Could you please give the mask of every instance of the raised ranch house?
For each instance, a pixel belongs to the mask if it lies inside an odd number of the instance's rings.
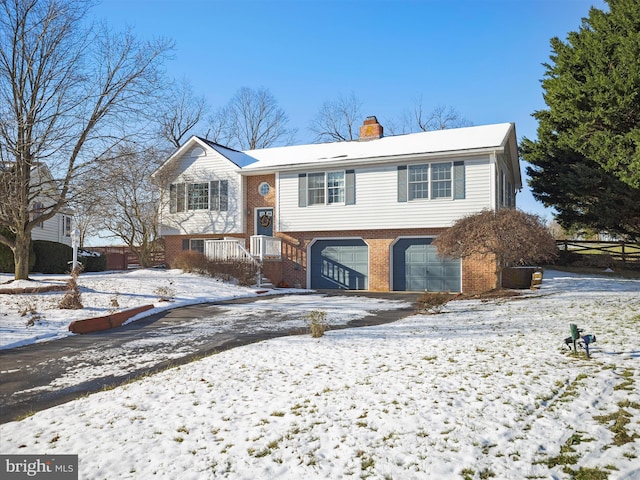
[[[515,194],[522,187],[514,123],[508,123],[385,137],[376,117],[368,117],[361,127],[359,141],[301,145],[238,152],[194,135],[153,174],[166,185],[161,208],[162,235],[165,239],[167,262],[171,262],[183,249],[197,250],[216,258],[245,255],[263,262],[263,271],[271,281],[297,287],[386,291],[432,291],[471,292],[489,290],[496,286],[495,264],[489,258],[457,259],[440,257],[431,243],[437,235],[461,217],[485,209],[515,208]]]

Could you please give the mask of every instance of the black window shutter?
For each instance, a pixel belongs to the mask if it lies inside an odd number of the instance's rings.
[[[407,166],[398,166],[397,169],[397,186],[398,202],[407,202]]]
[[[298,194],[298,199],[299,207],[307,207],[307,189],[306,174],[298,174],[298,185],[299,189]]]
[[[453,198],[456,199],[465,199],[466,194],[465,177],[465,168],[464,161],[456,161],[453,165],[453,191],[454,189]]]
[[[227,211],[228,209],[228,182],[227,180],[223,180],[221,181],[220,182],[220,211]]]
[[[355,190],[355,170],[346,170],[345,187],[345,201],[346,205],[353,205],[356,203]]]
[[[176,213],[177,209],[177,189],[175,184],[171,184],[169,189],[170,193],[170,213]]]
[[[209,206],[210,210],[216,211],[220,210],[220,182],[216,180],[210,182],[210,199]]]
[[[182,250],[189,250],[189,239],[183,239],[182,242]]]
[[[176,212],[182,212],[186,211],[186,183],[180,183],[176,185]]]

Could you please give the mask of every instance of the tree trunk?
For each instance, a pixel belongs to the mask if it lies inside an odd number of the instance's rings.
[[[30,265],[30,242],[31,240],[30,235],[20,231],[16,236],[15,245],[13,249],[15,269],[14,280],[27,280],[29,275]]]

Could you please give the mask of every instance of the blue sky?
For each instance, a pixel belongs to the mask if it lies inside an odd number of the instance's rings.
[[[244,0],[104,0],[92,11],[96,18],[103,19],[117,31],[130,25],[139,38],[168,37],[176,41],[175,58],[167,63],[168,74],[177,79],[188,78],[196,93],[204,94],[214,109],[225,104],[240,87],[267,88],[288,115],[290,128],[298,128],[297,143],[308,143],[314,138],[307,128],[324,102],[353,93],[363,104],[363,115],[376,115],[384,127],[385,119],[396,119],[415,104],[415,99],[421,97],[426,111],[437,105],[450,106],[475,125],[515,121],[518,138],[536,138],[537,123],[530,114],[545,107],[540,82],[550,55],[549,40],[555,36],[565,39],[568,32],[577,30],[591,6],[607,10],[604,0],[299,0],[254,1]],[[526,186],[518,196],[518,208],[550,218],[550,213],[535,201]]]

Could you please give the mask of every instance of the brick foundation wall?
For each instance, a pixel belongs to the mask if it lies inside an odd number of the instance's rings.
[[[283,271],[283,262],[276,260],[265,260],[263,263],[263,267],[262,271],[264,276],[270,280],[273,285],[277,286],[284,282]],[[294,285],[286,284],[290,287]]]
[[[194,234],[192,235],[167,235],[164,237],[165,243],[165,257],[167,265],[171,266],[174,259],[183,251],[182,244],[183,240],[188,239],[220,239],[233,237],[234,238],[239,238],[245,240],[245,235],[241,234],[209,234],[203,235]]]
[[[313,239],[328,238],[355,237],[362,238],[369,246],[369,289],[373,291],[391,291],[390,278],[390,264],[391,246],[397,237],[428,236],[435,236],[442,232],[444,228],[437,229],[405,229],[383,230],[364,230],[340,232],[299,232],[277,233],[282,239],[282,275],[283,281],[292,286],[306,287],[307,273],[307,248]],[[490,258],[476,257],[472,259],[464,259],[462,267],[462,290],[466,293],[474,293],[494,289],[496,284],[495,265]]]
[[[464,293],[479,293],[491,290],[497,287],[496,262],[492,256],[483,256],[477,255],[473,257],[463,259],[462,264],[462,289]]]
[[[303,288],[307,288],[307,248],[313,239],[352,237],[362,238],[369,246],[369,289],[373,291],[390,291],[390,267],[391,245],[397,237],[436,236],[445,229],[398,229],[394,230],[377,230],[334,232],[290,232],[277,234],[282,240],[282,261],[265,261],[263,268],[264,275],[275,285],[282,282],[288,286]],[[490,290],[496,287],[497,282],[495,261],[488,257],[477,256],[462,260],[462,292],[467,293],[476,293]],[[166,258],[168,265],[182,250],[182,239],[223,238],[223,236],[205,235],[190,235],[186,236],[174,235],[165,237]],[[232,236],[246,239],[248,249],[248,235],[223,235],[227,237]],[[253,222],[251,222],[251,231],[253,231]],[[250,216],[253,217],[253,209]]]

